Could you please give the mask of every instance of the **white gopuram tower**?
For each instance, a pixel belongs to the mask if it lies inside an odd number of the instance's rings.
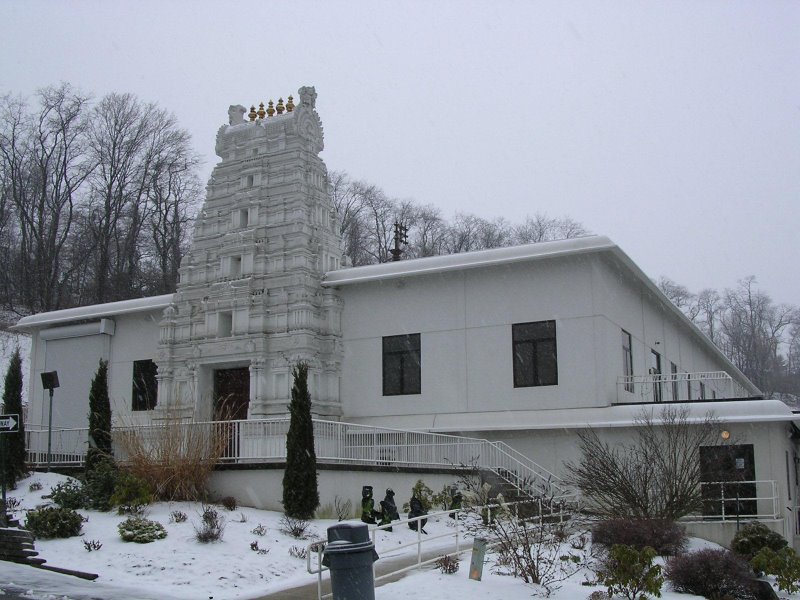
[[[308,362],[313,414],[326,417],[340,417],[341,319],[342,304],[335,291],[320,286],[324,272],[342,267],[343,259],[335,214],[327,193],[327,170],[319,155],[323,148],[323,129],[315,108],[316,94],[314,87],[302,87],[297,107],[290,96],[265,110],[263,103],[247,115],[244,106],[230,106],[228,125],[219,128],[215,150],[220,159],[207,186],[207,198],[197,218],[191,249],[182,261],[178,289],[161,322],[158,361],[158,411],[201,419],[245,419],[287,414],[292,383],[291,368],[300,361]]]

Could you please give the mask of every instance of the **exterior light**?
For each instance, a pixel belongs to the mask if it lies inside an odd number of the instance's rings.
[[[721,433],[721,435],[722,439],[727,441],[730,437],[730,432],[727,430],[723,430]]]

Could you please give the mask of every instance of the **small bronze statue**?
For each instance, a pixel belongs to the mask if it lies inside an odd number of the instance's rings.
[[[412,496],[410,503],[410,510],[408,514],[408,518],[411,519],[425,515],[427,515],[427,511],[425,511],[421,501],[416,496]],[[410,529],[416,531],[418,526],[421,532],[427,535],[427,532],[423,529],[427,522],[427,519],[421,519],[417,521],[410,521],[408,524]]]
[[[362,486],[362,513],[361,518],[362,522],[369,524],[376,524],[375,517],[380,515],[380,513],[374,509],[373,490],[372,486]]]

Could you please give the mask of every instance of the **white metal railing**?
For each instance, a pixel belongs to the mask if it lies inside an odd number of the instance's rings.
[[[53,428],[51,439],[51,465],[59,466],[83,464],[88,447],[88,428],[73,428],[67,429]],[[26,425],[25,432],[28,463],[34,465],[45,465],[47,461],[48,429],[31,429]]]
[[[709,372],[679,373],[652,373],[644,375],[617,377],[617,403],[677,401],[697,401],[748,397],[752,395],[740,384],[724,371],[713,371]]]
[[[567,487],[552,473],[504,443],[444,434],[401,430],[313,419],[315,450],[318,461],[348,464],[368,464],[381,466],[471,468],[487,469],[493,471],[522,490],[535,495],[560,495],[567,492]],[[286,457],[286,436],[289,426],[289,417],[271,419],[197,422],[167,421],[145,425],[115,427],[112,434],[118,456],[124,459],[122,437],[136,435],[139,445],[157,452],[161,443],[190,445],[200,440],[214,440],[220,454],[219,463],[236,464],[284,461]],[[62,430],[58,445],[54,434],[53,454],[63,457],[62,463],[81,464],[87,448],[87,429]],[[46,431],[31,432],[28,445],[31,464],[43,464],[46,460]]]
[[[540,526],[545,520],[563,523],[570,515],[565,510],[569,502],[539,498],[535,500],[527,500],[505,503],[492,503],[486,505],[434,512],[417,517],[397,521],[384,525],[373,525],[369,527],[370,535],[374,547],[379,556],[385,552],[396,553],[410,547],[416,547],[415,559],[408,564],[374,577],[375,582],[426,566],[439,560],[442,553],[453,556],[457,556],[471,550],[471,546],[465,544],[470,536],[468,531],[461,531],[466,521],[470,517],[485,524],[494,522],[495,510],[514,514],[514,518],[523,519],[519,516],[523,506],[533,506],[533,516],[524,519],[528,521],[537,521]],[[322,594],[322,574],[329,570],[322,562],[325,547],[328,542],[324,539],[317,539],[306,546],[306,563],[308,574],[317,575],[318,599],[330,598],[333,594]],[[379,546],[378,532],[401,526],[408,526],[409,523],[417,523],[415,539],[411,542],[399,543],[393,540],[384,547]],[[456,525],[444,533],[423,533],[421,521],[436,518],[450,518]],[[444,553],[440,545],[430,551],[436,554],[428,559],[423,558],[426,551],[423,546],[432,547],[433,541],[452,540],[452,546]],[[481,530],[482,535],[492,537],[491,529],[484,526]],[[488,539],[490,548],[497,544],[496,540]]]
[[[752,480],[750,481],[733,481],[705,482],[701,483],[701,491],[703,499],[703,509],[701,514],[689,515],[681,520],[686,521],[727,521],[765,519],[781,519],[779,501],[778,486],[776,480]]]

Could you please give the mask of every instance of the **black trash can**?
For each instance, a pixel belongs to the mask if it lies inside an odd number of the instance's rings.
[[[375,600],[374,585],[373,562],[378,558],[366,524],[339,523],[328,528],[328,542],[324,550],[323,565],[329,566],[333,598],[335,600]]]

